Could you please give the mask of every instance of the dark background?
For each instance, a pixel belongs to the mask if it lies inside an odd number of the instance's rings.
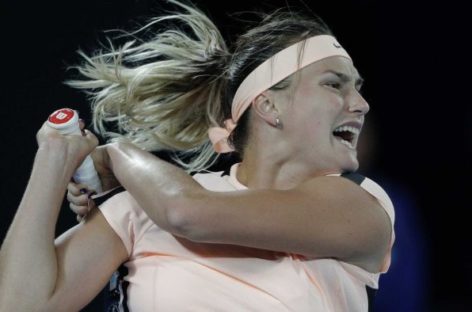
[[[452,1],[433,4],[429,1],[395,1],[351,0],[302,2],[293,0],[288,3],[317,13],[330,25],[339,40],[351,55],[365,81],[364,94],[371,106],[368,140],[361,170],[371,176],[389,191],[397,209],[398,252],[394,252],[391,272],[381,279],[380,311],[470,311],[472,307],[472,267],[470,231],[466,200],[471,166],[471,112],[470,53],[466,11]],[[106,29],[135,27],[138,16],[149,16],[158,11],[163,1],[87,0],[56,3],[32,1],[4,1],[0,2],[0,78],[2,160],[0,164],[1,175],[0,242],[4,237],[26,185],[36,148],[35,133],[52,110],[66,106],[78,109],[85,120],[90,122],[87,103],[84,95],[63,85],[62,81],[73,76],[66,68],[78,62],[77,48],[92,52],[104,37],[102,31]],[[258,8],[268,9],[284,6],[288,1],[260,1],[257,6],[250,1],[222,2],[202,0],[194,2],[213,18],[227,38],[231,38],[240,26],[226,14]],[[59,233],[74,224],[74,216],[65,208],[58,227]],[[99,304],[88,307],[87,311],[99,311]],[[382,293],[383,282],[387,290]]]

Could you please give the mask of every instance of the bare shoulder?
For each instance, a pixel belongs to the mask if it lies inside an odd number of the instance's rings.
[[[338,256],[340,260],[359,266],[370,272],[378,272],[390,247],[392,230],[392,223],[380,198],[375,196],[383,191],[376,183],[367,178],[358,175],[353,177],[329,176],[322,176],[311,179],[302,184],[297,189],[305,196],[321,204],[326,213],[321,213],[328,222],[332,218],[333,233],[339,230],[340,238],[350,245],[343,248],[344,243],[340,242]]]

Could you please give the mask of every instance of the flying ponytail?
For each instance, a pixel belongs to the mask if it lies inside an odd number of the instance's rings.
[[[204,169],[211,165],[217,156],[208,138],[208,130],[211,126],[218,125],[223,119],[222,99],[227,83],[226,77],[229,52],[222,36],[216,26],[200,10],[173,0],[168,1],[182,8],[184,12],[155,18],[137,32],[131,33],[130,37],[141,31],[149,32],[152,27],[165,25],[164,30],[155,34],[151,40],[142,42],[135,38],[127,42],[120,49],[111,45],[110,51],[104,52],[100,51],[91,57],[79,52],[85,60],[84,65],[76,67],[86,79],[66,82],[71,86],[86,90],[90,94],[93,117],[93,125],[96,132],[109,141],[125,141],[132,142],[144,150],[153,151],[167,150],[177,152],[179,156],[176,160],[190,172]],[[178,27],[169,28],[168,23],[174,23],[184,27],[185,31]]]

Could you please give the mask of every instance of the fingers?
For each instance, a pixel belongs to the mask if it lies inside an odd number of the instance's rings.
[[[77,217],[83,218],[84,217],[93,209],[97,207],[96,206],[93,200],[89,199],[87,205],[79,206],[72,203],[69,204],[70,209],[77,215]]]
[[[49,137],[56,137],[56,138],[60,137],[60,135],[57,130],[54,129],[49,126],[46,121],[42,124],[41,128],[37,131],[36,135],[36,139],[38,144],[39,145]]]
[[[95,208],[95,202],[89,197],[93,194],[95,194],[95,192],[88,189],[86,185],[82,184],[78,184],[70,182],[67,187],[67,199],[69,202],[69,206],[72,211],[77,215],[77,220],[80,222],[88,213],[91,209]]]
[[[49,126],[45,121],[39,130],[36,135],[38,146],[44,146],[48,147],[51,146],[55,149],[60,149],[67,150],[69,156],[71,154],[71,160],[75,160],[77,159],[82,160],[96,148],[99,142],[96,136],[88,130],[82,128],[82,133],[65,135],[60,133],[61,132]]]
[[[68,191],[67,194],[67,200],[71,203],[77,206],[84,206],[88,204],[89,194],[88,192],[80,192],[79,194]]]
[[[79,122],[78,120],[80,130],[83,137],[85,134],[85,122],[83,121],[84,120],[79,118]]]
[[[68,196],[68,200],[69,200],[76,204],[85,204],[88,198],[93,195],[96,194],[95,190],[89,188],[87,185],[73,182],[69,182],[67,186]]]
[[[78,222],[82,221],[82,219],[86,217],[89,212],[93,209],[97,207],[92,199],[88,199],[88,203],[85,205],[80,206],[72,203],[69,204],[70,209],[77,215],[77,220]]]
[[[90,209],[87,205],[83,206],[78,206],[72,203],[70,203],[69,206],[70,208],[77,216],[82,218],[83,217],[90,211]]]
[[[68,193],[70,193],[75,196],[79,196],[88,192],[87,186],[84,184],[82,184],[71,182],[69,184],[68,182],[67,189]]]
[[[93,133],[86,129],[83,129],[82,132],[83,132],[83,136],[86,138],[89,143],[90,146],[94,149],[98,146],[99,142],[98,139]]]

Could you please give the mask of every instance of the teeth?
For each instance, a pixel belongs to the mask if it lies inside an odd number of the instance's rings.
[[[354,147],[351,143],[345,140],[341,139],[340,142],[345,145],[346,145],[350,148],[353,149]]]
[[[360,133],[359,129],[349,126],[342,126],[335,129],[334,132],[340,132],[347,131],[353,133],[353,134],[358,135]]]
[[[353,134],[354,135],[358,135],[360,132],[361,131],[357,128],[349,126],[340,126],[333,131],[334,133],[339,132],[349,132]],[[341,138],[342,137],[337,137],[338,140],[343,144],[352,149],[354,149],[352,142],[347,141]]]

